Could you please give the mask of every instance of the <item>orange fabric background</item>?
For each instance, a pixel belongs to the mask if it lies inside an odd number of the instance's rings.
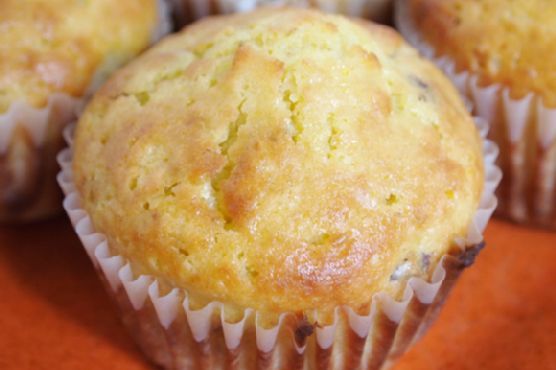
[[[9,370],[71,369],[76,370],[116,369],[128,370],[151,369],[129,338],[120,323],[115,310],[98,281],[85,253],[65,217],[41,224],[13,227],[0,227],[0,369]],[[522,228],[499,221],[491,222],[487,234],[487,246],[471,269],[466,271],[448,300],[438,320],[421,342],[402,358],[393,370],[500,369],[556,369],[556,234]]]

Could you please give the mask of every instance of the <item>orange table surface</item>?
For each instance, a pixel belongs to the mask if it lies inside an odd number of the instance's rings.
[[[12,227],[0,227],[0,369],[36,370],[41,369],[73,370],[118,369],[135,370],[152,368],[143,358],[120,323],[116,311],[96,277],[88,258],[74,234],[66,218],[61,218],[41,224]],[[402,357],[393,370],[498,369],[556,369],[556,234],[523,228],[499,221],[493,221],[486,232],[487,246],[473,266],[465,272],[450,296],[438,320],[420,342]]]

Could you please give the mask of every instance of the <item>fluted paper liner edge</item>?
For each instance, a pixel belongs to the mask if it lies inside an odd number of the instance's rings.
[[[144,275],[134,276],[131,263],[121,256],[111,254],[106,237],[95,230],[91,221],[85,210],[81,208],[79,196],[72,181],[72,170],[71,166],[73,126],[69,126],[64,133],[69,146],[59,154],[58,161],[62,169],[58,176],[58,181],[65,195],[64,207],[87,253],[114,295],[125,293],[133,310],[139,313],[150,301],[155,310],[158,321],[164,331],[170,331],[178,316],[185,314],[192,337],[198,344],[209,340],[214,312],[220,312],[219,320],[227,349],[232,352],[239,347],[245,332],[245,322],[254,317],[256,325],[256,346],[259,352],[263,354],[272,352],[277,342],[279,332],[290,313],[280,315],[277,326],[265,328],[258,324],[258,313],[252,309],[246,309],[241,320],[237,322],[226,322],[224,315],[224,303],[213,302],[198,310],[192,309],[189,304],[188,293],[177,288],[172,289],[168,294],[161,296],[159,292],[159,284],[155,277]],[[396,301],[385,293],[377,293],[372,298],[368,315],[359,315],[349,307],[341,306],[336,308],[334,323],[328,326],[317,326],[316,331],[316,341],[321,350],[329,350],[333,345],[340,315],[346,317],[351,331],[358,338],[372,337],[379,328],[375,328],[375,318],[380,310],[392,323],[398,325],[408,317],[407,307],[415,297],[420,304],[431,306],[442,302],[449,287],[440,293],[443,284],[448,285],[446,279],[447,271],[444,265],[450,265],[447,260],[453,256],[445,255],[435,268],[430,282],[419,278],[412,278],[407,282],[402,301]],[[495,209],[497,202],[494,191],[501,178],[501,170],[494,164],[498,153],[497,146],[486,139],[487,125],[483,119],[476,119],[477,125],[484,141],[485,183],[480,205],[469,228],[466,239],[453,241],[460,247],[460,258],[467,251],[481,246],[483,239],[482,234],[490,217]],[[396,343],[392,341],[388,350],[392,350],[395,345],[405,348],[411,343]],[[168,366],[168,360],[161,359],[159,355],[155,360]],[[301,355],[305,348],[296,344],[295,349]],[[363,348],[360,357],[357,361],[363,361]],[[412,337],[407,340],[412,343],[416,338]],[[464,262],[465,268],[470,262]]]

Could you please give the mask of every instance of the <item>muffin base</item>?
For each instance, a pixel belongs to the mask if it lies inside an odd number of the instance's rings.
[[[430,281],[413,277],[407,281],[402,299],[398,302],[385,293],[377,293],[370,299],[369,312],[362,315],[345,306],[336,307],[332,323],[310,323],[307,318],[295,313],[284,313],[279,316],[275,325],[270,327],[262,325],[259,313],[252,309],[245,309],[242,319],[230,321],[226,316],[226,303],[212,302],[199,309],[190,306],[190,293],[177,287],[168,287],[161,293],[161,283],[153,276],[133,274],[133,265],[122,256],[112,254],[105,235],[96,232],[86,211],[81,208],[79,196],[72,181],[72,126],[65,130],[65,137],[71,147],[59,153],[58,160],[62,169],[57,179],[66,196],[64,206],[75,229],[107,290],[119,307],[123,322],[149,359],[167,369],[185,370],[192,369],[341,369],[383,369],[388,367],[415,341],[422,335],[436,316],[440,307],[463,269],[471,265],[483,245],[482,233],[497,203],[494,192],[502,174],[494,163],[498,152],[496,145],[485,140],[484,149],[486,177],[481,202],[465,239],[454,241],[453,247],[430,272]],[[486,137],[486,123],[478,121],[482,137]]]
[[[56,174],[60,171],[56,161],[56,156],[65,145],[62,136],[62,131],[67,125],[75,120],[88,97],[99,87],[116,65],[121,64],[121,60],[107,58],[97,70],[86,93],[81,97],[74,97],[57,92],[49,96],[46,106],[42,108],[36,108],[23,101],[12,103],[6,112],[0,115],[0,223],[13,222],[24,222],[40,220],[61,212],[62,196],[56,182]],[[152,42],[156,41],[171,30],[168,5],[162,0],[158,0],[159,23],[152,35]]]
[[[498,164],[502,169],[504,176],[497,192],[499,204],[495,215],[511,220],[516,223],[556,230],[556,109],[545,106],[541,96],[531,93],[521,99],[512,99],[509,88],[500,84],[480,86],[478,74],[465,71],[458,71],[454,61],[445,56],[438,56],[434,48],[421,37],[413,24],[409,15],[405,0],[396,0],[395,22],[402,35],[425,56],[437,64],[454,83],[460,92],[468,101],[470,109],[473,113],[487,120],[490,125],[490,139],[496,142],[500,149]]]

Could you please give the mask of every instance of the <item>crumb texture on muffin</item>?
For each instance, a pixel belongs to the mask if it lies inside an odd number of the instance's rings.
[[[427,42],[433,46],[439,56],[445,55],[453,59],[458,69],[478,73],[481,85],[500,84],[509,87],[513,98],[521,98],[531,92],[540,95],[548,107],[556,107],[556,12],[556,2],[551,0],[538,0],[518,1],[496,0],[473,1],[461,0],[408,0],[411,20]]]
[[[458,236],[463,237],[479,203],[483,180],[481,140],[456,91],[436,68],[422,59],[391,29],[308,10],[264,9],[248,14],[210,18],[169,37],[115,74],[95,97],[78,124],[75,144],[74,181],[97,230],[107,235],[112,249],[129,259],[138,270],[210,300],[219,300],[241,308],[250,307],[266,312],[327,310],[344,303],[357,309],[369,302],[373,292],[384,291],[395,293],[406,276],[426,274]]]
[[[0,113],[5,112],[13,102],[24,101],[37,108],[45,106],[49,95],[58,91],[78,98],[83,95],[91,82],[93,76],[99,67],[118,64],[136,54],[148,45],[159,18],[156,0],[25,0],[1,0],[0,5]]]

